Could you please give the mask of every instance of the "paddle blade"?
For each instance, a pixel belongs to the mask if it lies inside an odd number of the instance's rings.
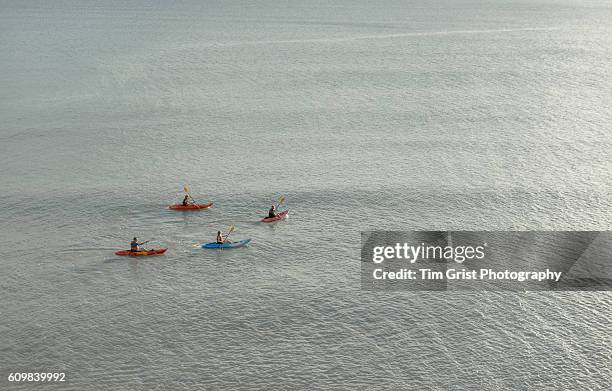
[[[231,226],[230,227],[228,231],[228,234],[233,232],[235,230],[235,226],[233,225]]]
[[[184,185],[183,189],[185,193],[189,193],[189,189],[188,185]]]
[[[279,205],[283,203],[285,201],[285,197],[283,196],[282,195],[279,199],[278,203]]]

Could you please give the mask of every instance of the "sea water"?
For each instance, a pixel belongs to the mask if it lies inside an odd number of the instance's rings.
[[[519,230],[604,230],[612,228],[612,107],[612,7],[605,1],[310,1],[212,2],[78,1],[0,2],[0,368],[4,372],[61,370],[67,373],[69,390],[292,389],[597,389],[610,383],[612,296],[608,293],[471,293],[367,292],[360,290],[360,231],[428,229]],[[112,253],[127,247],[133,236],[169,250],[163,257],[125,259]],[[199,247],[233,224],[232,239],[253,238],[250,246],[229,251],[206,251]],[[198,202],[214,201],[212,209],[184,214],[166,209],[168,204],[181,201],[184,183]],[[257,223],[283,194],[290,219],[269,226]],[[24,389],[4,382],[1,388]]]

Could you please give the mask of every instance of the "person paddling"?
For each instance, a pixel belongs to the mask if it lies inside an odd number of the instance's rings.
[[[227,235],[224,237],[221,231],[218,231],[217,234],[216,243],[218,244],[222,244],[226,242]]]
[[[134,237],[130,245],[130,251],[135,252],[141,251],[141,247],[140,249],[141,243],[138,243],[137,238],[138,237]]]
[[[184,206],[188,206],[189,204],[189,195],[187,195],[189,194],[185,195],[184,200],[183,198],[182,205]]]
[[[268,218],[272,218],[276,217],[276,209],[274,205],[272,205],[269,211]]]

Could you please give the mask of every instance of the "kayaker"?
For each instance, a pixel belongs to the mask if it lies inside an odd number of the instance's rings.
[[[189,202],[189,195],[185,195],[184,200],[183,198],[182,205],[184,206],[188,206]]]
[[[131,242],[130,247],[130,251],[135,252],[141,251],[140,246],[142,244],[138,243],[138,242],[136,237],[135,236]]]
[[[275,214],[276,209],[274,205],[272,205],[269,211],[268,218],[272,218],[276,217],[276,212]]]
[[[223,237],[222,232],[220,231],[218,231],[216,241],[217,244],[223,244],[225,240]]]

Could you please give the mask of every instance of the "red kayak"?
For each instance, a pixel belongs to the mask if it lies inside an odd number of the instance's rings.
[[[178,204],[170,205],[169,208],[173,210],[192,210],[205,209],[209,208],[213,205],[212,201],[211,203],[205,204],[189,204],[185,206],[186,205]]]
[[[115,255],[122,256],[143,256],[160,255],[164,254],[167,250],[167,248],[163,248],[161,249],[155,249],[139,251],[135,251],[125,250],[117,251],[116,250]]]
[[[285,211],[279,213],[274,217],[271,218],[269,217],[264,218],[259,221],[266,223],[269,223],[281,220],[287,217],[289,212],[289,210],[285,210]]]

